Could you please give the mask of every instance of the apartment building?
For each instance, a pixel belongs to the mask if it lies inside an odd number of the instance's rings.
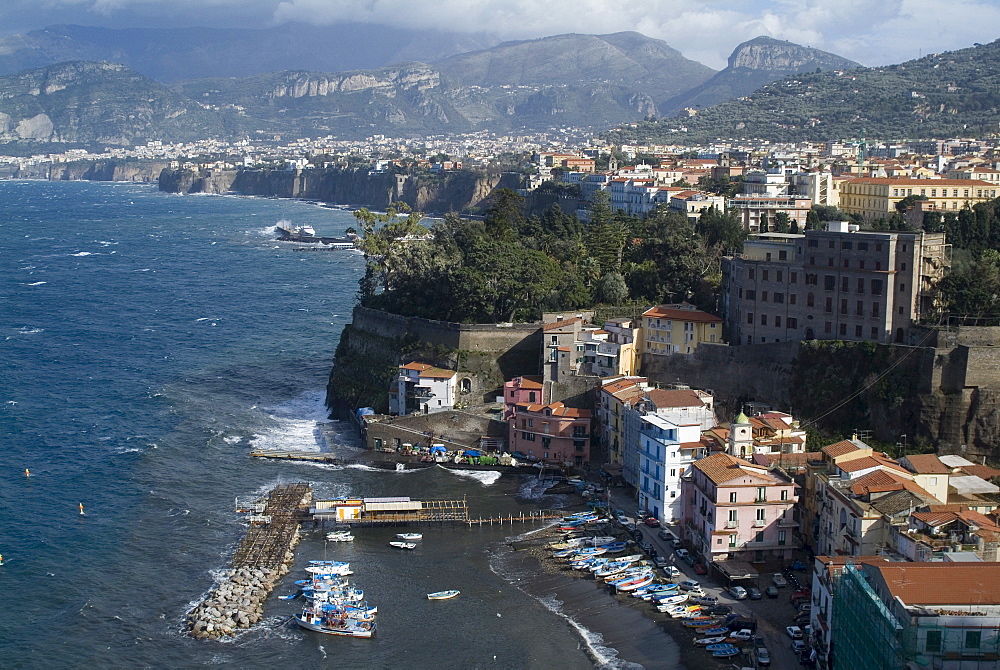
[[[770,559],[791,561],[793,551],[799,544],[796,532],[798,526],[793,510],[797,498],[793,481],[781,472],[720,452],[695,461],[683,479],[683,519],[682,532],[697,552],[710,562],[730,559],[760,562]]]
[[[638,489],[639,507],[647,510],[661,522],[670,523],[680,519],[682,514],[681,479],[692,463],[706,455],[706,445],[700,441],[701,422],[680,422],[651,413],[639,417],[639,431],[640,441],[638,447],[640,483]]]
[[[660,305],[646,310],[642,315],[642,353],[646,354],[666,356],[679,353],[690,354],[702,343],[722,343],[722,319],[714,315],[698,310],[693,306],[685,303],[674,305]]]
[[[932,203],[934,209],[942,212],[959,210],[977,203],[996,198],[1000,185],[979,179],[928,179],[859,177],[845,182],[841,185],[840,208],[848,214],[858,214],[867,219],[887,218],[893,213],[898,202],[909,196],[924,196]]]
[[[519,451],[529,456],[554,465],[582,467],[589,462],[591,441],[591,411],[567,407],[561,401],[545,405],[525,403],[517,403],[514,408],[514,414],[509,421],[509,444],[512,452]]]
[[[411,362],[401,366],[397,376],[389,390],[389,412],[400,416],[415,413],[424,414],[453,409],[456,395],[456,371],[438,368],[425,363]]]
[[[772,233],[758,235],[746,241],[741,254],[722,259],[722,310],[727,340],[733,345],[821,339],[865,340],[883,343],[910,343],[910,328],[938,306],[937,286],[950,264],[950,248],[943,233],[861,231],[846,222],[829,222],[827,230],[808,230],[800,235]]]
[[[812,203],[809,199],[791,195],[782,195],[774,196],[745,194],[730,198],[727,202],[727,208],[729,212],[735,214],[745,230],[754,233],[765,231],[772,225],[777,214],[782,213],[788,216],[790,222],[794,222],[800,230],[804,229]]]

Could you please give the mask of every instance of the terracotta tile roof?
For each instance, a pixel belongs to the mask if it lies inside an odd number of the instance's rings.
[[[766,473],[760,471],[760,466],[756,466],[748,461],[735,457],[723,452],[719,452],[694,462],[693,467],[697,468],[716,484],[720,484],[749,475],[761,478],[772,479]]]
[[[916,512],[911,515],[914,519],[918,520],[930,527],[937,527],[957,520],[959,517],[957,512]]]
[[[713,322],[722,323],[722,318],[699,310],[684,309],[666,306],[658,306],[645,311],[641,316],[649,318],[657,318],[681,321],[694,322],[703,322],[708,323]]]
[[[603,384],[600,390],[608,392],[613,394],[622,389],[634,387],[647,382],[647,378],[627,378],[623,379],[620,379]]]
[[[578,317],[573,318],[546,324],[542,326],[543,331],[550,331],[573,325],[573,324],[582,322],[582,319]]]
[[[691,390],[680,390],[652,389],[646,393],[650,400],[657,408],[680,407],[704,407],[705,403],[695,391]]]
[[[424,363],[412,362],[402,366],[403,369],[417,371],[420,378],[437,378],[450,379],[456,375],[455,371],[435,367]]]
[[[1000,470],[984,465],[972,465],[970,466],[963,466],[959,468],[962,473],[969,475],[976,476],[988,481],[993,478],[1000,477]]]
[[[822,452],[832,458],[835,458],[860,449],[859,447],[849,440],[842,440],[842,441],[826,446],[821,449]]]
[[[863,457],[839,463],[837,467],[843,471],[849,473],[856,472],[865,469],[878,467],[882,464],[876,459],[870,456]]]
[[[870,568],[880,572],[892,596],[897,597],[907,605],[943,606],[948,605],[1000,605],[1000,563],[939,563],[874,564]]]
[[[881,492],[893,490],[900,490],[904,489],[903,480],[884,470],[877,470],[861,477],[851,484],[851,491],[856,495],[866,495],[872,492]]]
[[[542,414],[544,419],[544,413],[547,408],[550,412],[549,416],[556,417],[579,418],[590,418],[592,414],[590,410],[567,407],[562,402],[556,402],[548,405],[525,403],[518,403],[514,406],[524,411],[537,414]]]
[[[542,377],[538,376],[522,376],[514,378],[514,381],[516,388],[532,390],[540,390],[542,387]]]
[[[912,467],[914,472],[922,474],[948,474],[952,471],[934,454],[914,454],[905,456],[905,459]]]

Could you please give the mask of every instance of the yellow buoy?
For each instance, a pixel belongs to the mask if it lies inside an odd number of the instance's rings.
[[[25,468],[25,476],[27,477],[31,477],[30,472],[28,468]]]
[[[82,505],[82,501],[80,504],[79,502],[79,514],[82,515],[80,516],[85,515],[83,503]]]

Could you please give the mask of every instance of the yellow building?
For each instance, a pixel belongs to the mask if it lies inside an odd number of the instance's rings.
[[[722,343],[722,318],[703,312],[686,303],[679,305],[662,305],[651,308],[642,314],[642,353],[656,355],[691,354],[700,343]]]
[[[908,196],[925,196],[934,209],[941,212],[954,211],[997,197],[1000,186],[976,179],[923,179],[901,178],[855,178],[841,185],[840,208],[848,214],[858,214],[867,219],[890,216],[895,210],[895,205]]]

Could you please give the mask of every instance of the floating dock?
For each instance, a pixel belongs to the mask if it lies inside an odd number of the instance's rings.
[[[413,500],[407,497],[382,498],[347,498],[331,500],[318,500],[309,511],[315,521],[354,525],[399,525],[428,522],[469,522],[468,506],[466,500],[429,500],[425,501]]]

